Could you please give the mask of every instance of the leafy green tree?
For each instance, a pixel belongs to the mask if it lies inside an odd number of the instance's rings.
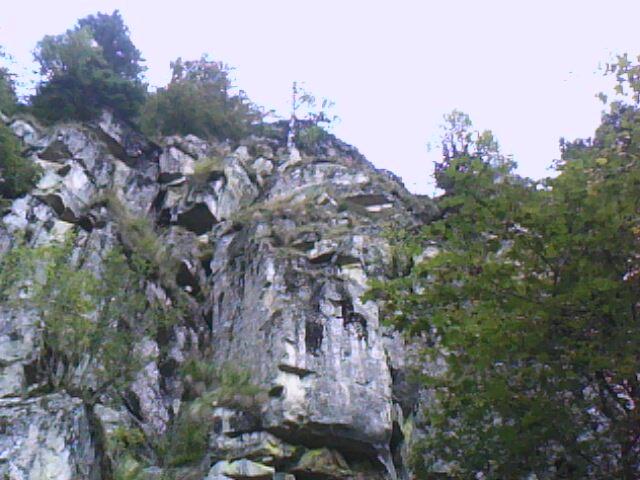
[[[9,198],[10,199],[18,197],[29,191],[34,185],[40,174],[40,170],[37,165],[22,156],[19,142],[8,127],[0,121],[0,200]],[[14,114],[18,106],[18,102],[15,90],[14,78],[7,68],[0,66],[0,112],[6,115]],[[8,57],[0,46],[0,59]]]
[[[261,121],[262,115],[259,109],[251,103],[243,92],[234,93],[233,86],[229,76],[230,68],[221,62],[211,61],[204,56],[198,61],[184,61],[180,58],[171,64],[172,78],[167,86],[150,95],[143,109],[140,120],[141,129],[149,136],[178,134],[183,135],[192,134],[207,139],[225,139],[238,140],[250,133],[253,125]]]
[[[427,337],[431,346],[425,350],[426,360],[443,367],[424,377],[434,399],[427,412],[426,433],[416,448],[415,469],[426,479],[444,473],[452,478],[535,478],[636,478],[640,467],[640,386],[638,376],[640,278],[638,256],[640,245],[640,113],[636,107],[616,105],[604,119],[593,141],[566,143],[556,178],[537,183],[515,176],[513,163],[501,156],[491,135],[471,133],[469,119],[455,113],[453,127],[445,137],[444,160],[437,170],[439,187],[446,191],[439,201],[443,215],[416,234],[407,234],[398,246],[403,258],[415,258],[411,267],[396,279],[374,285],[371,295],[384,299],[392,323],[409,334]]]
[[[102,56],[112,70],[119,76],[133,82],[139,81],[141,74],[147,69],[142,65],[143,59],[141,53],[131,41],[128,30],[119,12],[115,10],[111,15],[100,13],[83,18],[78,21],[78,27],[87,29],[92,33],[92,37],[101,49]]]
[[[128,30],[117,10],[112,15],[100,14],[81,19],[75,28],[56,36],[45,36],[36,46],[35,57],[40,64],[40,73],[44,77],[31,101],[34,111],[41,119],[51,122],[63,119],[90,120],[98,116],[103,108],[110,108],[122,119],[134,118],[145,99],[146,88],[141,79],[143,70],[140,53],[131,42]]]
[[[15,83],[14,78],[10,71],[5,67],[0,67],[0,111],[6,115],[14,113],[18,105],[18,101],[15,90]],[[6,59],[9,57],[0,46],[0,59]]]

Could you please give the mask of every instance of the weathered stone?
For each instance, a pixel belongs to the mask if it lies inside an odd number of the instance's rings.
[[[272,162],[262,157],[260,157],[253,162],[252,167],[255,172],[256,173],[259,185],[264,185],[267,177],[272,173],[274,168]]]
[[[73,162],[68,164],[69,168],[62,177],[55,172],[49,171],[41,178],[33,195],[46,203],[53,208],[60,219],[69,222],[77,222],[89,209],[97,195],[97,190],[84,169],[78,163]]]
[[[124,123],[117,121],[113,114],[107,110],[104,110],[98,122],[98,126],[100,131],[103,135],[106,145],[112,155],[132,166],[140,166],[139,160],[146,160],[155,159],[158,152],[158,147],[147,140],[139,131],[135,130],[128,125]]]
[[[2,306],[0,310],[0,397],[11,396],[17,396],[24,392],[35,379],[29,379],[29,370],[37,357],[37,345],[38,339],[37,324],[38,320],[36,312],[27,309],[9,308]]]
[[[178,178],[193,174],[195,161],[194,158],[184,153],[176,147],[169,147],[168,149],[162,152],[159,158],[160,172],[160,181],[165,182],[169,182]]]
[[[214,479],[217,475],[238,480],[248,480],[252,479],[259,480],[271,480],[275,472],[274,468],[244,459],[231,462],[225,461],[221,461],[215,464],[211,469],[207,477],[208,480]]]
[[[353,477],[353,473],[350,469],[348,464],[340,453],[324,447],[323,449],[311,450],[305,453],[295,465],[289,470],[297,475],[303,475],[319,477],[329,480],[338,480]]]
[[[218,424],[214,417],[214,435],[211,436],[210,443],[210,447],[211,455],[215,458],[225,458],[231,460],[235,460],[241,458],[246,458],[268,465],[293,458],[297,453],[300,448],[287,444],[280,439],[266,432],[260,431],[239,434],[234,431],[230,431],[229,427],[222,425],[218,428]]]
[[[50,395],[28,400],[10,399],[0,399],[0,477],[12,480],[73,480],[80,479],[97,480],[101,478],[100,467],[91,434],[89,421],[85,408],[79,400],[63,395]]]
[[[26,144],[32,146],[36,146],[39,135],[35,127],[24,120],[18,119],[11,123],[9,127],[15,135],[19,138]]]

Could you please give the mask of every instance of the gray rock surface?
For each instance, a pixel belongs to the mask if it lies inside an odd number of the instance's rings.
[[[178,292],[187,297],[188,313],[181,322],[140,341],[130,354],[146,361],[125,390],[107,391],[89,403],[74,391],[52,392],[38,375],[42,327],[27,301],[0,305],[0,477],[12,479],[103,479],[121,463],[151,479],[170,468],[191,472],[189,478],[372,478],[406,478],[402,433],[416,406],[404,374],[407,364],[404,344],[398,336],[382,327],[377,304],[362,300],[369,279],[386,275],[392,257],[383,233],[385,228],[416,225],[429,212],[391,175],[373,168],[355,149],[331,137],[311,153],[286,148],[286,134],[267,138],[251,137],[234,149],[227,143],[208,143],[194,136],[166,138],[159,147],[107,114],[94,124],[64,124],[45,129],[23,118],[6,119],[45,172],[32,194],[15,200],[0,221],[0,254],[14,247],[20,235],[32,246],[63,240],[68,231],[76,231],[73,255],[97,273],[107,251],[118,243],[128,247],[124,222],[130,217],[151,219],[168,266],[145,280],[147,296],[169,306]],[[207,441],[201,458],[170,466],[162,460],[181,420],[192,414],[197,401],[202,412],[197,423],[205,426]],[[242,373],[252,384],[223,384],[224,369]],[[190,359],[202,364],[206,374],[184,373]],[[207,160],[211,172],[198,172]]]
[[[0,477],[10,480],[56,480],[97,479],[101,478],[95,445],[92,439],[89,420],[85,408],[80,400],[63,395],[55,394],[32,399],[0,399]]]

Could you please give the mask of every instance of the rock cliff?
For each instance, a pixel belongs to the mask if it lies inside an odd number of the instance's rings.
[[[25,301],[0,304],[0,477],[13,480],[42,479],[181,478],[188,479],[409,479],[405,457],[414,400],[405,381],[405,346],[397,335],[383,327],[376,303],[362,300],[369,279],[384,276],[393,265],[384,229],[415,226],[429,214],[428,205],[411,195],[393,174],[375,169],[353,148],[328,135],[308,149],[286,149],[287,125],[273,124],[237,145],[206,142],[193,136],[165,138],[153,143],[106,113],[92,124],[61,124],[44,128],[25,118],[5,119],[23,143],[25,155],[42,166],[43,174],[35,190],[5,207],[0,216],[0,256],[23,242],[31,248],[71,239],[73,267],[98,272],[110,248],[133,249],[123,219],[148,219],[166,261],[162,273],[145,278],[146,298],[172,306],[181,297],[182,314],[171,324],[139,338],[129,356],[144,360],[132,380],[121,388],[107,388],[89,400],[73,388],[53,388],[40,373],[43,329],[40,312],[30,305],[28,287],[19,291]],[[168,461],[160,446],[196,404],[205,409],[192,428],[205,432],[206,445],[183,460]],[[226,381],[210,382],[186,368],[189,364],[220,378],[226,368]]]

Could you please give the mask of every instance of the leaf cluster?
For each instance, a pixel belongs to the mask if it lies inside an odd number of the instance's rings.
[[[34,186],[41,174],[41,169],[32,161],[23,157],[18,139],[13,134],[9,128],[0,122],[0,198],[7,198],[11,199],[16,198],[26,193]]]
[[[618,108],[606,116],[593,141],[565,144],[558,177],[538,183],[519,178],[513,172],[513,163],[483,147],[462,129],[453,132],[449,140],[462,138],[464,147],[449,151],[441,165],[439,183],[446,191],[439,201],[443,215],[416,234],[407,234],[397,245],[402,258],[413,260],[398,279],[375,284],[370,296],[386,299],[386,310],[392,323],[407,333],[428,339],[427,358],[434,365],[446,365],[427,374],[424,382],[436,398],[427,413],[427,435],[418,447],[414,466],[426,477],[444,472],[455,478],[526,478],[635,478],[640,464],[640,434],[638,365],[640,280],[639,256],[640,208],[640,111],[631,106]]]
[[[0,67],[0,112],[6,115],[12,115],[16,110],[18,105],[18,101],[15,89],[15,81],[14,77],[6,67]],[[8,58],[8,56],[0,46],[0,60]]]
[[[204,56],[200,60],[184,61],[180,58],[171,64],[172,78],[168,85],[149,95],[140,117],[140,126],[148,136],[185,135],[192,134],[204,139],[231,140],[236,141],[249,134],[254,126],[262,120],[262,114],[256,106],[251,103],[243,91],[235,92],[230,76],[230,68],[222,62],[213,61]]]
[[[145,68],[141,66],[142,56],[130,40],[128,30],[117,10],[110,15],[100,14],[81,19],[74,28],[55,36],[47,35],[38,43],[34,56],[40,65],[40,72],[43,77],[31,102],[35,114],[44,121],[51,122],[67,119],[87,121],[96,118],[104,108],[109,108],[122,119],[131,119],[135,117],[146,96],[146,88],[141,79],[141,74]]]

